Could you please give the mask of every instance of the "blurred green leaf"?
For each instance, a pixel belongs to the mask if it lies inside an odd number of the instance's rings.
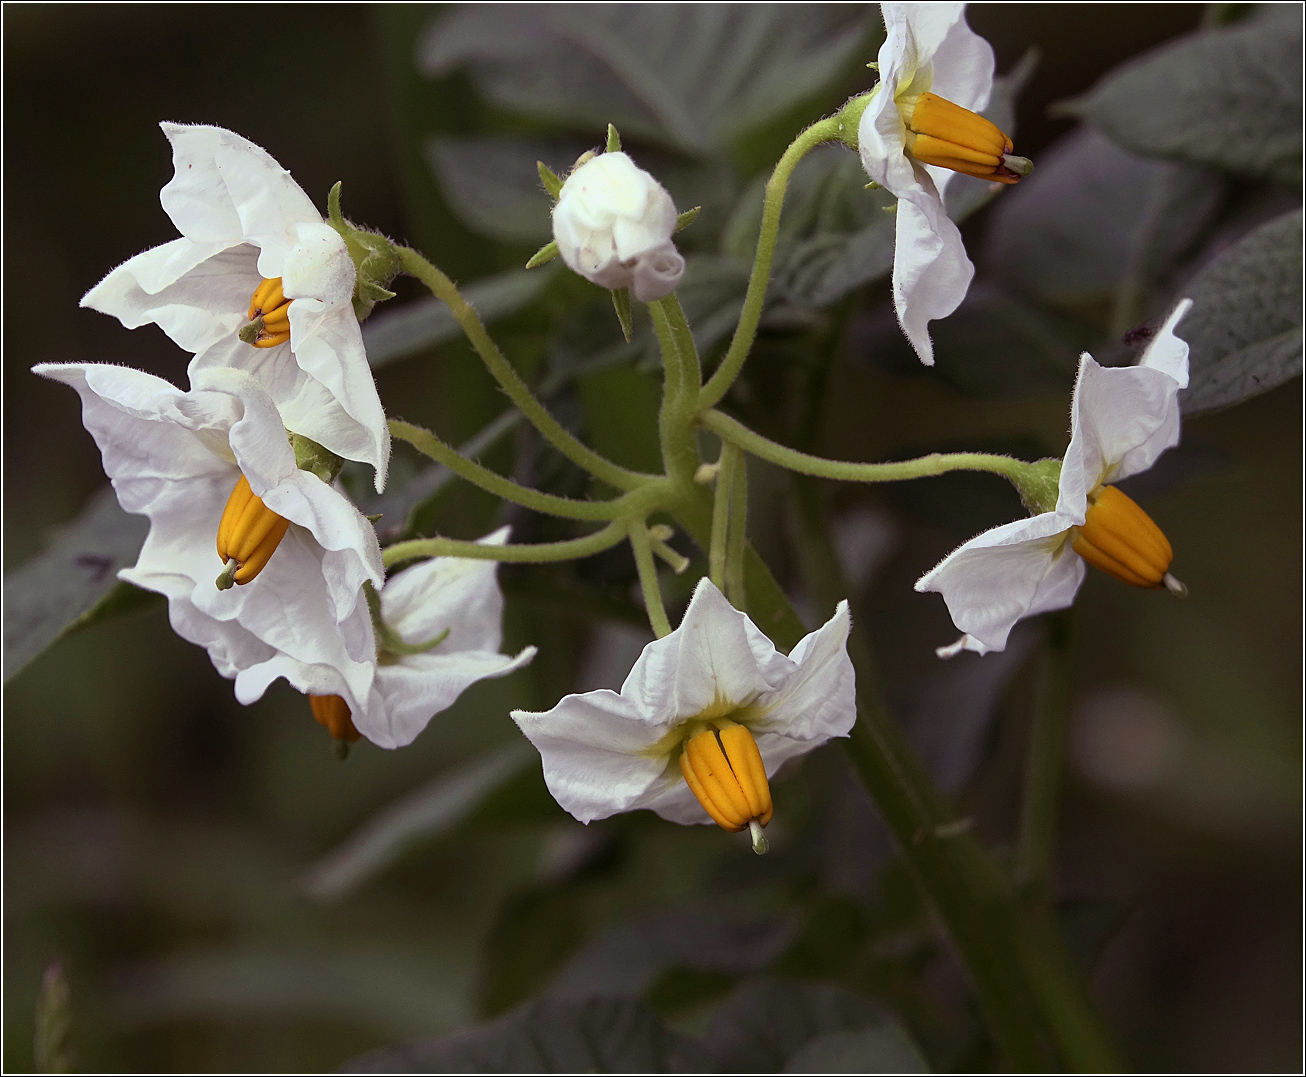
[[[790,983],[778,980],[760,980],[743,985],[714,1014],[702,1042],[720,1071],[752,1073],[801,1072],[842,1072],[831,1067],[839,1057],[856,1057],[857,1063],[849,1072],[927,1072],[925,1062],[907,1034],[895,1021],[867,999],[832,985]],[[877,1036],[846,1036],[875,1030]]]
[[[362,325],[363,339],[369,362],[373,370],[459,337],[463,332],[446,304],[433,297],[426,297],[393,308],[383,307]],[[463,295],[487,325],[513,314],[533,303],[555,277],[556,266],[531,270],[512,270],[471,283],[462,288]]]
[[[552,238],[551,214],[552,202],[544,188],[537,166],[542,162],[564,177],[586,146],[577,140],[555,139],[526,139],[507,136],[469,139],[435,138],[426,144],[426,157],[452,210],[472,229],[505,242],[538,245]]]
[[[546,5],[499,8],[471,5],[445,13],[430,24],[417,45],[418,67],[433,78],[468,63],[477,86],[489,99],[509,109],[602,132],[612,122],[628,136],[651,138],[695,155],[725,154],[730,142],[842,77],[871,33],[873,17],[867,7],[826,5],[791,8],[781,5]]]
[[[57,532],[48,550],[7,574],[4,581],[4,678],[6,682],[44,650],[74,628],[84,615],[90,623],[142,607],[135,594],[115,590],[117,570],[134,564],[149,527],[147,519],[122,510],[111,487],[107,485],[93,495],[76,519]],[[113,591],[103,607],[95,607]]]
[[[531,997],[587,935],[590,927],[590,918],[576,890],[566,885],[544,885],[529,888],[511,896],[503,902],[486,939],[478,995],[478,1009],[483,1016],[496,1016]]]
[[[1190,383],[1180,401],[1185,414],[1231,405],[1268,390],[1302,372],[1302,263],[1303,213],[1297,209],[1255,229],[1202,270],[1185,289],[1194,301],[1193,307],[1176,332],[1191,344]]]
[[[521,771],[537,755],[527,742],[513,741],[499,750],[437,778],[409,794],[368,821],[338,847],[311,867],[304,876],[303,889],[317,900],[338,902],[369,882],[415,843],[447,833],[471,815],[490,793]]]
[[[66,1073],[72,1071],[72,1059],[68,1041],[71,1023],[69,986],[61,962],[55,961],[48,966],[43,977],[37,1005],[34,1051],[38,1071],[46,1073]]]
[[[342,1072],[499,1073],[623,1073],[706,1072],[706,1057],[693,1042],[666,1029],[651,1010],[636,1001],[596,999],[582,1002],[538,1001],[500,1020],[440,1040],[372,1052],[348,1063]]]
[[[1085,95],[1062,106],[1062,111],[1088,119],[1126,149],[1145,156],[1169,158],[1249,176],[1263,176],[1294,186],[1302,181],[1302,35],[1299,10],[1290,18],[1261,20],[1229,28],[1198,33],[1145,54],[1110,73]]]

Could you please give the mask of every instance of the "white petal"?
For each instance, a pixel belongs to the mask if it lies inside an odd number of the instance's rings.
[[[1174,330],[1192,307],[1192,300],[1184,297],[1176,305],[1142,355],[1138,365],[1158,370],[1172,377],[1182,389],[1187,387],[1189,378],[1189,347],[1186,341],[1175,336]]]
[[[898,200],[893,286],[895,309],[905,335],[924,364],[933,365],[932,343],[928,333],[928,322],[951,315],[964,299],[974,274],[974,267],[967,255],[957,225],[949,218],[937,192],[925,190],[923,183],[921,190],[904,193]]]
[[[757,703],[766,710],[766,716],[755,726],[755,732],[774,734],[789,742],[805,744],[807,751],[833,737],[847,736],[856,720],[855,674],[846,647],[851,621],[847,601],[841,601],[831,619],[818,630],[805,636],[788,656],[796,667],[778,689],[761,697]]]
[[[1180,436],[1179,383],[1167,373],[1145,366],[1102,368],[1087,353],[1082,358],[1072,404],[1072,438],[1064,460],[1061,480],[1063,497],[1082,486],[1089,492],[1099,483],[1116,481],[1150,467],[1161,453],[1178,442]]]
[[[389,578],[380,593],[383,620],[407,642],[415,644],[433,638],[448,628],[450,634],[440,646],[439,653],[466,651],[498,652],[501,642],[501,625],[504,602],[497,580],[498,561],[439,556],[406,568]],[[510,529],[502,528],[480,540],[481,544],[502,545],[507,539]]]
[[[112,271],[83,297],[80,305],[118,318],[129,329],[156,322],[176,344],[195,353],[233,334],[246,319],[250,295],[258,281],[256,266],[257,249],[239,244],[198,243],[182,238],[141,253]]]
[[[965,3],[919,3],[881,6],[908,8],[920,64],[930,63],[933,67],[933,79],[929,91],[972,111],[981,111],[988,106],[995,67],[994,53],[989,43],[969,28],[965,21]]]
[[[354,715],[355,727],[367,738],[383,748],[397,748],[411,743],[435,715],[451,706],[466,688],[481,680],[506,676],[529,663],[536,654],[536,647],[527,647],[515,657],[488,651],[476,650],[445,653],[447,641],[431,653],[401,657],[396,663],[378,666],[376,700]]]
[[[296,242],[291,228],[301,222],[320,222],[322,218],[307,195],[269,154],[248,140],[225,129],[209,126],[187,126],[165,123],[160,126],[173,145],[174,177],[161,191],[162,205],[184,237],[199,241],[228,241],[240,239],[260,247],[259,270],[262,277],[281,277],[285,258]]]
[[[546,784],[559,805],[584,823],[627,810],[659,781],[668,767],[668,758],[646,754],[669,731],[674,721],[657,721],[641,711],[635,701],[608,689],[577,695],[568,695],[547,713],[513,711],[511,716],[541,755]]]
[[[356,279],[356,270],[343,238],[334,228],[324,222],[309,222],[296,225],[292,229],[296,243],[286,257],[282,272],[283,290],[288,299],[310,298],[321,301],[328,311],[351,301]]]
[[[963,544],[917,582],[915,589],[921,592],[935,591],[943,595],[954,624],[992,651],[1003,650],[1011,628],[1020,618],[1070,604],[1084,576],[1084,563],[1071,549],[1066,533],[1073,522],[1055,512],[999,526]]]

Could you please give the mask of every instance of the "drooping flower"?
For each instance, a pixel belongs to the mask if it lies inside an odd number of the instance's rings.
[[[369,692],[375,669],[375,652],[363,584],[384,581],[379,545],[372,527],[344,495],[310,471],[300,470],[276,405],[255,378],[240,370],[200,369],[189,393],[144,372],[103,364],[42,364],[34,372],[72,386],[82,398],[84,424],[101,449],[103,463],[124,510],[148,516],[151,528],[135,566],[119,573],[120,579],[167,596],[172,627],[185,639],[205,647],[219,673],[234,680],[237,699],[249,704],[294,663],[330,668],[362,696]]]
[[[367,693],[357,693],[330,668],[298,670],[287,679],[309,695],[314,716],[337,740],[352,741],[362,735],[383,748],[397,748],[411,743],[434,715],[450,707],[466,688],[477,681],[508,675],[533,660],[537,648],[528,646],[515,656],[500,654],[503,596],[496,579],[497,561],[439,556],[396,572],[372,598],[378,664],[375,679]],[[506,541],[510,530],[505,527],[479,541],[498,546]]]
[[[772,808],[768,780],[781,764],[849,731],[856,718],[854,672],[845,648],[851,620],[843,602],[829,622],[800,641],[789,656],[782,655],[746,615],[734,608],[708,579],[701,580],[678,629],[646,646],[619,692],[604,690],[566,696],[548,713],[514,711],[512,717],[540,752],[547,786],[560,805],[583,823],[646,807],[674,823],[715,823],[730,831],[751,830],[757,851],[766,849],[760,830],[770,821]]]
[[[911,345],[926,365],[934,363],[927,322],[950,315],[965,297],[974,272],[956,225],[947,215],[943,194],[956,171],[1006,184],[1015,183],[1033,167],[1025,159],[1012,156],[1012,140],[978,113],[988,105],[995,62],[990,45],[966,26],[963,3],[885,3],[881,5],[887,34],[878,56],[880,83],[862,114],[858,129],[858,149],[869,177],[897,197],[893,295],[898,318]]]
[[[560,255],[570,269],[596,284],[609,289],[629,288],[636,299],[645,302],[656,301],[671,293],[682,278],[686,264],[671,239],[677,225],[677,212],[669,194],[649,173],[638,168],[625,153],[614,151],[597,155],[575,169],[565,181],[553,210],[553,231]]]
[[[117,317],[129,329],[153,322],[194,357],[188,370],[193,383],[202,370],[224,367],[243,370],[255,377],[273,399],[288,429],[304,435],[341,457],[373,465],[378,492],[384,485],[390,450],[389,433],[367,360],[352,302],[357,271],[341,236],[326,222],[305,193],[269,154],[244,138],[222,128],[164,123],[162,129],[172,144],[175,175],[161,191],[161,203],[182,237],[132,257],[82,297],[82,305]]]
[[[965,633],[957,643],[938,651],[944,658],[963,649],[985,653],[1003,648],[1016,620],[1071,605],[1085,575],[1085,561],[1133,586],[1187,593],[1182,584],[1169,574],[1173,552],[1163,533],[1135,502],[1111,484],[1148,468],[1181,437],[1178,393],[1188,382],[1188,345],[1173,332],[1192,304],[1185,298],[1175,307],[1135,367],[1102,368],[1086,353],[1082,356],[1072,402],[1072,437],[1061,466],[1055,509],[992,529],[962,545],[916,583],[916,590],[941,592],[956,626]]]

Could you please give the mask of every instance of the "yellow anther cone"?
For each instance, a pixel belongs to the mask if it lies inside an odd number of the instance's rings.
[[[710,728],[697,734],[687,742],[679,760],[680,769],[690,789],[713,820],[724,829],[733,832],[741,831],[755,821],[764,827],[772,817],[772,801],[761,757],[751,733],[741,725],[731,724],[720,730]]]
[[[309,703],[315,720],[330,732],[334,739],[348,743],[356,742],[361,736],[353,724],[350,709],[344,699],[337,695],[308,695]]]
[[[247,316],[256,329],[251,331],[253,339],[247,341],[255,347],[268,349],[290,340],[288,309],[293,301],[285,299],[281,277],[264,279],[253,292]]]
[[[1134,501],[1114,486],[1105,486],[1096,496],[1089,507],[1084,525],[1076,529],[1072,544],[1074,549],[1086,562],[1133,586],[1155,589],[1165,586],[1169,567],[1173,559],[1172,547],[1160,529]]]
[[[909,153],[919,161],[989,180],[1010,184],[1018,182],[1023,173],[1011,169],[1008,162],[1013,146],[1012,140],[993,123],[977,114],[933,93],[924,93],[914,100],[903,102],[903,118],[907,127],[906,146]],[[1019,167],[1027,168],[1028,163],[1020,158],[1010,158],[1010,163],[1021,162]]]
[[[217,530],[216,543],[217,553],[225,565],[235,564],[234,572],[219,577],[218,586],[224,590],[223,577],[238,584],[248,583],[262,571],[284,537],[290,522],[267,508],[259,498],[253,494],[246,477],[242,474],[228,500]]]

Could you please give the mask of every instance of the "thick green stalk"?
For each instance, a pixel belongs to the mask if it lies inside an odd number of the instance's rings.
[[[629,535],[650,625],[658,639],[670,634],[671,628],[662,599],[646,521],[641,518],[630,521]]]
[[[730,505],[734,490],[734,472],[744,458],[742,452],[731,444],[723,441],[717,465],[713,503],[711,531],[709,550],[709,576],[713,584],[724,593],[725,588],[730,522]]]
[[[1000,455],[977,453],[934,453],[912,460],[887,463],[858,463],[829,460],[782,446],[758,434],[724,413],[713,409],[701,414],[699,421],[702,426],[749,453],[791,471],[815,477],[860,482],[898,481],[938,475],[955,470],[973,470],[993,472],[1004,476],[1019,486],[1029,468],[1024,462]]]
[[[421,280],[434,295],[446,304],[492,375],[523,414],[556,449],[586,471],[620,490],[630,490],[642,484],[649,477],[619,466],[587,447],[561,426],[536,398],[493,341],[477,314],[446,275],[417,252],[407,247],[397,247],[403,271]]]
[[[698,357],[678,302],[673,295],[647,305],[664,359],[664,389],[659,419],[659,434],[664,466],[668,475],[682,481],[692,478],[700,462],[694,433],[696,403],[699,386]]]
[[[745,552],[747,545],[747,510],[748,498],[746,457],[740,454],[731,474],[732,486],[729,499],[729,523],[727,528],[725,566],[725,595],[736,608],[748,613],[747,593],[745,583]]]
[[[631,511],[625,497],[609,501],[587,502],[551,495],[525,487],[472,461],[438,438],[434,433],[404,421],[392,419],[388,423],[392,436],[407,442],[432,459],[445,466],[464,479],[497,496],[541,513],[579,520],[611,520]]]
[[[1046,905],[1052,900],[1064,747],[1071,699],[1070,611],[1061,611],[1045,617],[1048,633],[1039,657],[1033,718],[1026,762],[1024,799],[1022,804],[1017,865],[1017,879],[1031,902]]]
[[[764,305],[777,241],[782,207],[789,179],[800,160],[820,143],[841,140],[842,124],[836,116],[817,122],[800,134],[781,157],[766,186],[762,220],[754,263],[739,322],[728,350],[719,367],[700,392],[697,407],[701,410],[713,407],[723,398],[741,371],[753,343]]]
[[[599,531],[578,539],[538,544],[498,545],[443,538],[416,539],[394,544],[383,550],[383,563],[387,567],[409,560],[442,556],[448,556],[522,563],[539,563],[577,559],[593,555],[618,544],[627,537],[627,522],[618,519]]]

